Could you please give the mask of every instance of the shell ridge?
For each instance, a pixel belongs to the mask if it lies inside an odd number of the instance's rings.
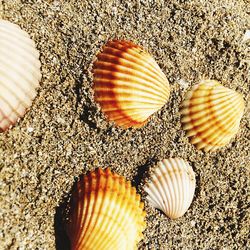
[[[158,172],[157,175],[155,172],[155,174],[152,178],[152,183],[150,189],[152,193],[153,191],[154,197],[155,195],[155,200],[157,200],[157,203],[160,210],[164,210],[165,212],[165,207],[163,202],[162,193],[162,189],[161,182],[157,183],[156,180],[156,176],[158,176]]]
[[[164,159],[163,161],[158,163],[159,164],[158,166],[160,170],[161,168],[161,173],[159,174],[163,173],[162,179],[166,182],[164,186],[165,195],[167,198],[167,200],[165,202],[166,205],[164,209],[164,205],[162,205],[161,206],[159,209],[163,211],[166,214],[168,214],[170,210],[171,202],[170,203],[171,197],[170,190],[169,190],[167,182],[167,176],[166,178],[167,173],[167,169],[165,168],[165,164]],[[155,182],[157,182],[157,174],[156,176],[157,167],[155,170],[155,174],[150,178],[155,178]],[[164,202],[162,201],[161,201],[161,204]]]
[[[77,233],[76,240],[75,244],[76,244],[75,248],[78,249],[79,249],[84,246],[81,246],[82,239],[84,238],[88,227],[89,221],[92,218],[87,214],[91,214],[93,209],[93,204],[91,204],[91,196],[93,196],[93,192],[92,188],[93,186],[93,182],[91,177],[90,174],[87,178],[83,179],[86,190],[89,190],[89,194],[88,192],[85,197],[86,197],[86,202],[84,205],[84,206],[86,209],[86,212],[84,217],[82,218],[81,213],[80,215],[82,219],[81,219],[81,223],[79,223],[79,225]],[[84,210],[81,211],[83,211],[85,210],[83,207]],[[72,248],[74,249],[73,246]]]
[[[172,158],[172,165],[175,166],[176,166],[176,171],[174,175],[176,184],[176,195],[177,199],[175,212],[175,216],[182,214],[182,209],[181,204],[185,204],[185,198],[183,195],[185,191],[184,190],[184,184],[183,180],[185,179],[183,174],[184,170],[183,169],[184,165],[182,161],[183,160],[179,160],[176,158]]]
[[[92,242],[91,239],[94,237],[93,232],[97,233],[96,234],[97,237],[99,233],[99,231],[95,230],[95,228],[98,222],[98,214],[101,215],[101,208],[102,208],[105,196],[105,191],[106,191],[109,179],[110,178],[104,178],[105,184],[103,187],[102,183],[104,173],[100,172],[96,172],[96,176],[95,177],[96,181],[96,185],[94,189],[93,187],[93,191],[95,192],[95,201],[91,215],[92,218],[87,226],[88,230],[87,230],[83,239],[81,240],[85,242],[80,242],[80,244],[82,243],[87,246],[91,249],[93,247],[91,246]],[[100,216],[103,220],[104,218]]]
[[[41,64],[39,60],[39,53],[35,46],[35,42],[30,37],[27,32],[22,30],[19,26],[8,21],[0,20],[0,82],[1,114],[2,114],[0,122],[0,131],[4,132],[17,122],[25,113],[32,104],[33,99],[35,98],[36,92],[35,88],[38,86],[41,79],[41,75],[40,68]]]
[[[212,136],[211,137],[209,141],[205,141],[203,142],[207,144],[208,145],[219,146],[223,146],[224,144],[230,142],[233,137],[228,140],[227,137],[225,137],[221,136],[226,134],[221,131],[216,130],[218,131]],[[232,135],[234,135],[234,133],[232,130],[229,134],[228,132],[227,134]],[[227,125],[228,126],[229,126],[234,122],[232,122]],[[214,135],[220,136],[216,138],[217,137]]]
[[[244,101],[241,95],[233,90],[225,87],[216,81],[211,81],[202,81],[199,86],[190,90],[182,104],[180,113],[183,115],[181,121],[183,125],[183,129],[187,131],[187,136],[191,138],[190,142],[195,145],[199,149],[203,149],[206,151],[213,150],[226,145],[238,132],[241,118],[244,113]]]
[[[80,188],[80,192],[77,192],[76,187],[75,189],[71,199],[74,198],[74,194],[78,195],[77,196],[76,198],[71,201],[70,209],[72,209],[72,205],[74,210],[75,208],[72,218],[72,223],[71,223],[68,225],[73,227],[66,227],[66,229],[71,238],[71,248],[74,249],[76,248],[77,241],[79,240],[79,232],[81,228],[82,230],[83,221],[87,218],[82,218],[83,211],[86,209],[87,209],[86,203],[88,203],[87,197],[84,196],[81,189]],[[83,180],[79,180],[81,181],[77,183],[77,185],[79,188],[81,187],[80,182],[84,182]],[[82,198],[84,201],[83,205],[79,202],[77,201],[81,200]],[[84,189],[86,188],[84,185]]]
[[[169,191],[170,197],[169,204],[170,210],[169,210],[167,215],[171,218],[173,218],[174,214],[175,207],[174,200],[175,193],[173,187],[173,181],[172,177],[173,177],[174,170],[172,166],[170,161],[168,160],[169,161],[165,161],[167,173],[165,176],[167,185],[167,190]]]
[[[158,201],[154,195],[149,188],[145,188],[146,193],[148,193],[147,197],[146,198],[151,205],[159,209],[161,209],[161,206],[159,206]]]
[[[83,181],[78,182],[73,194],[74,199],[70,200],[82,211],[71,211],[71,217],[75,219],[65,226],[69,229],[73,229],[70,223],[74,223],[73,228],[78,228],[72,234],[71,230],[66,230],[71,240],[71,245],[72,249],[134,249],[142,236],[141,230],[143,230],[145,226],[144,222],[145,214],[143,211],[143,205],[140,201],[140,195],[136,195],[136,190],[124,178],[112,173],[109,169],[104,171],[99,170],[91,173],[84,177]],[[79,216],[72,214],[72,212],[79,214]],[[85,199],[83,204],[81,196]],[[85,190],[80,189],[84,185]]]
[[[169,210],[170,212],[170,205],[168,197],[166,193],[166,186],[164,184],[166,180],[166,173],[164,165],[160,161],[159,165],[159,169],[160,171],[156,181],[159,180],[161,185],[161,193],[162,191],[161,200],[161,204],[162,204],[160,209],[164,211],[166,214]]]
[[[114,229],[112,226],[113,223],[109,223],[109,221],[110,220],[106,219],[101,228],[100,231],[105,230],[106,227],[107,232],[110,232],[111,236]],[[98,245],[96,245],[96,248],[99,249],[106,249],[108,244],[113,244],[115,243],[111,242],[111,239],[105,239],[101,241],[100,241]],[[109,217],[113,215],[114,218],[116,218],[118,213],[118,209],[114,209],[116,208],[115,205],[113,205],[111,209],[109,209],[109,213],[108,215]],[[116,199],[119,203],[119,197],[117,193],[115,200],[114,201],[115,203]],[[114,184],[115,185],[117,185],[116,181]],[[112,204],[114,204],[112,201],[111,205]]]
[[[214,144],[214,146],[223,146],[224,143],[221,144],[217,143],[216,142],[215,137],[219,136],[218,137],[217,140],[223,140],[223,136],[221,139],[220,136],[227,135],[234,135],[234,131],[232,131],[226,130],[235,122],[233,121],[227,123],[227,127],[219,127],[217,123],[211,124],[209,124],[205,127],[209,127],[211,129],[206,132],[208,133],[205,133],[203,132],[207,130],[205,129],[201,130],[202,128],[201,126],[200,131],[201,129],[200,133],[197,129],[198,133],[197,134],[202,141],[208,145],[210,145],[212,141]],[[193,142],[197,141],[198,138],[197,138],[193,140]],[[208,137],[210,139],[205,139]],[[217,127],[215,126],[213,125],[217,125]],[[233,138],[229,139],[230,140]]]
[[[102,89],[103,90],[102,93],[103,94],[102,98],[98,98],[103,101],[108,100],[113,100],[111,99],[112,95],[120,96],[119,97],[119,102],[129,102],[138,100],[138,102],[143,103],[149,103],[156,104],[159,106],[163,104],[164,106],[165,102],[161,101],[163,102],[160,104],[157,104],[157,101],[157,98],[151,95],[147,95],[146,92],[142,93],[138,91],[139,92],[132,92],[127,89],[122,88],[120,89],[114,89],[111,96],[110,97],[109,91]],[[161,98],[158,98],[158,101],[160,103],[159,100]],[[148,101],[145,101],[146,100]]]
[[[171,158],[167,159],[163,159],[155,169],[154,173],[150,175],[151,185],[149,185],[143,190],[149,195],[145,198],[149,201],[155,197],[160,197],[161,201],[164,200],[164,204],[168,204],[168,207],[161,206],[160,208],[166,215],[172,219],[175,219],[183,216],[190,206],[193,199],[195,187],[195,175],[191,166],[187,162],[182,159],[176,158]],[[158,194],[152,195],[159,185],[164,186],[165,192],[163,196],[160,196],[160,190]]]
[[[144,61],[143,59],[144,57],[151,58],[151,57],[148,53],[143,51],[140,47],[140,46],[134,44],[132,44],[136,46],[132,46],[126,47],[126,44],[124,47],[123,45],[118,47],[115,42],[111,44],[108,43],[107,46],[108,44],[107,48],[111,50],[119,50],[120,54],[122,52],[126,55],[135,58],[135,60],[139,60],[137,59]],[[154,62],[154,64],[153,65],[149,63],[146,61],[148,67],[152,66],[156,66],[154,65],[157,64],[153,58]],[[105,49],[104,51],[106,52]],[[143,52],[142,54],[140,53]]]
[[[203,120],[198,123],[195,123],[195,120],[191,121],[194,122],[191,124],[193,129],[196,129],[198,133],[199,132],[202,132],[206,130],[208,129],[206,128],[211,128],[211,126],[215,126],[220,128],[223,132],[224,133],[230,133],[230,131],[226,130],[224,125],[229,123],[228,122],[230,121],[235,122],[232,120],[232,116],[228,116],[229,113],[230,115],[230,111],[228,112],[226,114],[226,112],[221,116],[219,117],[226,118],[222,124],[221,122],[217,115],[213,113],[213,115],[211,114],[209,118],[207,120]]]
[[[77,241],[77,229],[82,225],[80,224],[82,223],[78,222],[78,218],[81,217],[81,208],[82,210],[84,206],[80,206],[80,203],[77,202],[79,198],[80,192],[78,192],[78,197],[75,197],[73,194],[71,198],[70,209],[72,210],[73,208],[74,212],[72,217],[72,215],[69,216],[69,219],[66,225],[70,225],[65,227],[65,228],[68,234],[71,235],[72,239],[71,240],[71,247],[73,248]],[[77,184],[79,186],[80,186],[78,182]],[[74,189],[74,193],[76,192]]]
[[[13,64],[11,65],[7,60],[4,62],[1,61],[1,59],[0,59],[0,63],[2,63],[1,69],[4,70],[5,68],[9,68],[7,69],[12,72],[9,73],[13,74],[15,71],[16,76],[17,78],[17,76],[21,78],[26,81],[27,86],[29,84],[31,88],[35,88],[34,89],[38,86],[35,84],[34,85],[34,80],[39,81],[36,77],[35,79],[31,75],[32,79],[27,78],[27,76],[24,76],[22,72],[21,73],[22,69],[21,70],[20,66]],[[5,63],[7,67],[3,66]],[[31,72],[30,72],[30,73],[34,74]]]
[[[124,183],[118,176],[116,184],[117,188],[116,186],[113,191],[114,192],[116,193],[117,190],[116,200],[115,198],[114,200],[114,196],[111,196],[112,202],[113,200],[112,204],[114,204],[113,208],[114,212],[113,213],[110,209],[110,216],[113,223],[109,223],[109,220],[107,220],[108,225],[107,229],[107,233],[108,231],[110,235],[113,235],[114,240],[111,242],[107,240],[102,242],[98,249],[111,249],[110,246],[111,245],[113,244],[113,249],[116,245],[117,248],[118,239],[118,235],[121,239],[121,234],[119,235],[119,230],[115,229],[117,228],[113,226],[113,227],[110,225],[116,224],[116,226],[119,226],[119,222],[117,221],[118,215],[118,210],[121,214],[121,210],[118,209],[118,207],[121,208],[121,201],[123,200],[124,192],[125,192],[124,185],[119,187],[123,187],[119,191],[118,187],[120,180],[123,184]],[[114,233],[114,231],[116,233],[116,237]],[[114,242],[115,240],[115,244]]]
[[[130,85],[131,78],[129,79],[123,79],[121,80],[120,78],[114,79],[115,84],[113,83],[108,79],[107,79],[96,77],[96,81],[100,82],[99,83],[97,87],[96,85],[96,90],[99,91],[108,91],[110,87],[112,90],[118,86],[123,89],[127,89],[131,88],[131,83]],[[134,83],[136,83],[137,84],[133,84],[133,89],[135,89],[138,91],[143,91],[147,93],[152,95],[152,93],[155,95],[165,103],[166,101],[166,97],[167,97],[164,92],[159,93],[160,89],[155,87],[151,82],[145,81],[140,81],[140,82],[135,79],[133,79]],[[141,84],[142,82],[143,84],[143,85]]]
[[[138,116],[137,117],[137,121],[135,119],[134,122],[143,121],[142,122],[147,118],[146,117],[153,114],[153,111],[148,109],[149,110],[145,109],[144,112],[145,110],[144,115],[140,112],[135,110],[136,109],[131,109],[127,110],[123,110],[125,111],[129,111],[130,114]],[[126,119],[124,119],[124,116],[120,114],[116,114],[118,115],[112,115],[112,118],[116,120],[117,122],[121,122],[122,121],[126,122]],[[130,120],[129,122],[130,122],[134,120]]]
[[[2,130],[5,130],[6,126],[8,126],[9,123],[11,127],[13,124],[14,126],[14,121],[13,121],[8,117],[10,116],[6,116],[0,108],[0,116],[1,120],[0,125],[0,130],[2,133]],[[2,123],[7,120],[7,125],[4,125],[3,129],[2,127],[3,126]]]
[[[0,27],[1,33],[0,42],[1,42],[5,41],[9,39],[14,39],[19,41],[22,46],[29,47],[27,46],[34,47],[35,47],[35,43],[34,42],[30,37],[29,35],[27,36],[24,35],[24,32],[20,33],[19,33],[17,29],[11,31],[7,29],[1,29]],[[19,30],[23,31],[20,29],[19,29]]]
[[[133,85],[129,84],[131,85],[125,84],[126,88],[134,88],[135,85],[137,90],[139,84],[143,86],[141,91],[144,91],[144,89],[147,93],[149,89],[153,89],[153,92],[158,92],[157,96],[158,96],[159,99],[165,103],[166,103],[169,96],[169,90],[165,89],[167,90],[162,91],[162,88],[154,84],[152,84],[152,81],[149,81],[144,79],[140,81],[139,82],[140,78],[136,76],[129,76],[129,74],[125,74],[121,73],[112,79],[113,80],[109,79],[102,78],[104,74],[109,74],[109,71],[105,72],[104,73],[102,69],[102,76],[99,76],[99,74],[95,75],[94,86],[97,92],[96,93],[100,92],[100,90],[104,89],[108,90],[108,88],[112,89],[112,90],[121,86],[123,88],[124,88],[120,83],[120,82],[133,81]],[[101,81],[97,80],[101,78]],[[113,82],[112,86],[111,82]]]
[[[153,204],[154,202],[156,205],[155,207],[159,209],[161,209],[163,206],[160,199],[159,198],[157,194],[157,189],[154,185],[153,183],[150,183],[148,187],[148,189],[144,190],[149,194],[147,195],[151,198],[150,199],[148,199],[149,203]],[[152,200],[153,202],[150,201]]]
[[[166,76],[165,75],[161,70],[159,66],[153,57],[147,52],[143,51],[143,53],[138,53],[136,54],[134,50],[130,49],[126,52],[128,53],[128,51],[131,56],[131,54],[137,58],[138,61],[138,58],[140,62],[146,67],[151,69],[151,67],[155,70],[152,72],[156,72],[156,73],[160,78],[161,76],[162,81],[166,80]],[[147,58],[147,60],[144,60],[144,58]],[[141,52],[141,49],[140,50]]]
[[[83,228],[84,223],[87,219],[87,216],[86,216],[81,217],[88,208],[90,196],[85,196],[83,190],[81,189],[81,182],[83,183],[83,187],[84,191],[86,190],[90,191],[90,185],[88,186],[86,186],[85,179],[81,179],[77,190],[74,191],[77,192],[77,204],[78,204],[77,208],[78,214],[76,220],[75,230],[73,234],[73,235],[77,236],[75,238],[74,244],[77,244],[77,240],[78,242],[80,238],[80,230],[84,229]],[[81,204],[79,201],[83,199],[84,201],[84,202],[81,206]],[[79,190],[80,189],[80,193]]]
[[[123,65],[100,61],[99,63],[99,61],[95,63],[94,74],[95,76],[98,75],[105,70],[110,74],[111,72],[111,75],[115,73],[112,73],[118,71],[120,75],[121,74],[126,75],[129,77],[133,76],[134,77],[141,78],[146,81],[154,83],[154,85],[155,85],[162,89],[162,87],[166,88],[167,89],[168,88],[167,84],[163,84],[163,81],[156,80],[155,77],[150,76],[152,75],[148,75],[144,72],[142,72],[133,68],[129,68]],[[115,76],[117,77],[117,72]]]
[[[188,193],[192,193],[191,187],[191,183],[189,175],[187,174],[187,170],[188,166],[187,165],[183,165],[183,166],[185,169],[185,170],[183,169],[183,176],[182,180],[183,186],[182,184],[183,191]],[[192,201],[193,196],[189,195],[187,195],[183,197],[183,209],[178,212],[183,215],[188,209]]]
[[[32,59],[33,63],[36,63],[36,66],[40,67],[39,63],[41,62],[38,59],[40,54],[37,50],[33,41],[33,43],[29,43],[21,39],[17,39],[19,44],[11,43],[10,45],[9,40],[11,40],[12,36],[5,36],[5,34],[1,34],[0,41],[1,49],[1,53],[4,53],[8,55],[14,55],[15,57],[19,57],[20,55],[27,56],[30,58],[28,59]],[[9,53],[11,54],[7,54],[7,52]]]
[[[0,77],[1,89],[6,89],[4,90],[6,91],[2,90],[4,93],[8,92],[9,94],[9,95],[13,96],[24,104],[26,108],[30,106],[32,102],[33,98],[30,94],[30,93],[25,90],[22,86],[17,84],[15,80],[10,77],[5,75],[0,68]],[[9,86],[13,83],[21,92],[22,93],[17,93],[17,91],[13,91]],[[27,100],[26,96],[30,97]]]
[[[123,52],[118,55],[111,55],[106,53],[102,53],[98,55],[98,59],[102,62],[107,63],[117,64],[116,63],[123,66],[127,68],[132,68],[136,71],[141,72],[141,71],[144,72],[146,71],[152,78],[155,78],[161,81],[167,80],[161,77],[163,76],[159,74],[158,71],[152,70],[151,68],[153,65],[148,64],[147,61],[143,61],[143,60],[138,58],[138,57],[133,60],[131,57],[131,55],[125,52]]]
[[[181,174],[181,170],[179,168],[178,164],[178,160],[175,158],[170,158],[169,161],[169,166],[171,166],[171,171],[169,171],[169,175],[171,178],[171,183],[173,187],[173,197],[174,199],[172,201],[172,209],[169,211],[172,211],[171,217],[174,218],[176,218],[178,214],[179,210],[180,198],[181,200],[180,194],[179,185],[179,180],[178,176]]]
[[[115,122],[115,124],[124,128],[135,127],[140,127],[144,125],[152,114],[164,106],[168,99],[170,93],[169,84],[167,79],[156,62],[151,55],[144,51],[141,47],[129,42],[113,40],[109,42],[103,47],[103,51],[97,55],[97,59],[94,63],[93,67],[95,99],[100,105],[102,110],[110,120]]]
[[[18,112],[18,108],[20,105],[24,108],[25,108],[22,103],[20,103],[15,107],[11,105],[5,97],[1,95],[1,94],[0,92],[0,96],[2,103],[5,103],[9,108],[9,112],[11,113],[7,114],[3,111],[5,110],[1,110],[5,117],[7,116],[7,117],[11,116],[12,113],[15,113],[18,117],[23,115],[23,113]]]
[[[213,115],[210,115],[211,111],[211,109],[207,108],[203,106],[200,106],[199,110],[194,111],[190,111],[190,113],[186,108],[185,111],[182,113],[187,113],[183,116],[182,121],[183,122],[188,122],[189,120],[189,116],[192,116],[192,120],[199,124],[201,124],[204,122],[203,120],[199,122],[199,118],[200,119],[203,117],[209,116],[210,118],[214,116],[217,118],[218,117],[220,117],[220,121],[221,120],[230,113],[231,115],[230,108],[235,109],[235,106],[234,106],[230,104],[230,107],[227,103],[223,105],[218,105],[218,107],[212,111]],[[227,110],[225,113],[224,110]],[[237,112],[234,113],[237,115]],[[233,116],[232,114],[231,116]]]

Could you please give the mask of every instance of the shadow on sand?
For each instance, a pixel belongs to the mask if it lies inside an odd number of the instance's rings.
[[[58,208],[57,206],[56,213],[54,219],[55,236],[56,248],[58,250],[70,250],[70,242],[63,225],[64,213],[66,205],[66,202],[63,202]]]

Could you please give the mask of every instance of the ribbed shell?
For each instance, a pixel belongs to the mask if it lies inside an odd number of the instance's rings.
[[[231,139],[235,136],[238,131],[240,125],[240,121],[244,112],[244,101],[241,95],[233,90],[230,89],[223,86],[218,82],[213,80],[203,80],[200,84],[193,87],[186,95],[181,107],[182,121],[184,130],[187,130],[187,136],[191,138],[191,143],[195,145],[199,149],[204,149],[205,151],[214,150],[224,146],[229,143]]]
[[[100,105],[102,110],[110,120],[115,122],[119,126],[126,128],[131,127],[140,127],[144,125],[149,117],[155,112],[164,106],[164,104],[168,101],[170,89],[168,81],[158,65],[151,55],[146,52],[140,47],[128,41],[115,41],[110,41],[103,47],[103,51],[97,55],[98,60],[94,64],[94,83],[95,99]]]
[[[196,181],[194,172],[192,168],[187,162],[182,159],[174,158],[170,158],[159,162],[157,167],[154,169],[154,173],[150,177],[150,181],[146,184],[145,189],[148,195],[147,199],[152,206],[161,210],[169,217],[172,219],[178,218],[184,215],[184,214],[188,209],[193,199],[195,188]]]
[[[99,169],[81,178],[73,190],[69,212],[69,219],[66,223],[65,228],[71,242],[71,250],[81,249],[84,250],[90,249],[111,250],[119,249],[120,250],[128,250],[137,249],[136,245],[142,238],[142,232],[146,226],[144,221],[145,213],[143,210],[144,205],[140,201],[140,196],[136,193],[136,189],[132,187],[130,182],[126,181],[125,178],[113,173],[108,169],[103,170]]]
[[[39,52],[36,50],[34,42],[30,39],[29,35],[18,26],[7,21],[0,20],[0,132],[6,130],[10,127],[15,124],[18,119],[23,116],[27,108],[31,106],[33,100],[36,95],[36,88],[39,84],[41,77],[40,69]]]

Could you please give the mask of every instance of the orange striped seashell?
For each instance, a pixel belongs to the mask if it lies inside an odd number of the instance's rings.
[[[38,87],[41,77],[40,68],[39,53],[35,47],[35,43],[30,39],[29,35],[25,31],[21,30],[19,26],[4,20],[0,20],[0,131],[2,132],[6,130],[16,123],[18,119],[24,115],[26,111],[31,105],[33,100],[36,95],[36,88]]]
[[[203,149],[204,151],[215,150],[228,144],[238,131],[240,125],[240,121],[244,112],[244,101],[242,95],[232,90],[225,87],[215,80],[203,80],[200,84],[193,87],[186,95],[185,99],[182,104],[180,111],[182,115],[182,122],[184,130],[187,130],[187,136],[191,138],[191,143],[195,145],[199,149]]]
[[[65,227],[71,243],[71,250],[82,249],[91,249],[114,250],[114,249],[125,250],[136,249],[136,245],[142,238],[142,232],[146,226],[144,221],[145,213],[143,210],[144,205],[140,201],[140,196],[136,193],[136,189],[132,187],[130,182],[125,180],[125,178],[111,172],[110,169],[98,169],[90,173],[80,179],[74,188],[69,206],[69,217],[66,222]]]
[[[103,48],[102,52],[97,55],[97,60],[94,64],[94,85],[95,99],[100,105],[102,110],[110,120],[115,122],[115,124],[124,128],[133,127],[140,127],[144,125],[150,116],[158,110],[162,108],[169,98],[170,90],[169,84],[167,79],[156,62],[151,55],[146,52],[139,46],[127,41],[120,41],[114,40],[108,42]]]

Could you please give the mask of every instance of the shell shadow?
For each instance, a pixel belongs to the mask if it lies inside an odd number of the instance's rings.
[[[70,241],[67,235],[63,225],[64,213],[66,205],[66,202],[65,202],[60,205],[60,206],[56,208],[56,211],[54,219],[55,238],[56,248],[58,250],[70,250]]]
[[[92,105],[91,106],[85,105],[82,107],[82,111],[80,115],[80,120],[88,125],[90,128],[94,129],[98,128],[97,127],[96,123],[92,121],[88,118],[91,116],[91,113],[96,113],[97,108]],[[76,109],[77,111],[78,106],[81,105],[82,99],[82,93],[81,93],[83,90],[83,82],[86,77],[86,73],[84,72],[82,72],[78,79],[77,79],[74,87],[74,91],[76,95],[75,111]],[[86,100],[88,101],[86,102],[91,104],[91,100]]]
[[[96,110],[92,107],[84,106],[83,109],[82,113],[80,115],[80,120],[87,124],[91,129],[97,129],[97,124],[89,119],[90,115],[91,115],[91,111],[96,112]]]
[[[140,185],[141,184],[142,184],[144,179],[145,179],[148,174],[150,167],[157,163],[158,161],[157,159],[153,158],[152,158],[148,160],[147,161],[144,165],[139,166],[138,169],[137,173],[132,180],[132,184],[136,187],[138,188]]]

